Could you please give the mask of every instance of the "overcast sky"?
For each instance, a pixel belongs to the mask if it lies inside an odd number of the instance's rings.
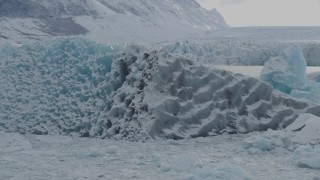
[[[208,9],[216,8],[224,17],[228,24],[235,27],[244,26],[320,26],[320,0],[197,0],[202,6]]]

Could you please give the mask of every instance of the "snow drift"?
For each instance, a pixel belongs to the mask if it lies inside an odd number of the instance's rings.
[[[286,95],[274,90],[271,86],[256,79],[205,66],[191,59],[164,51],[152,51],[140,46],[132,45],[123,50],[75,39],[74,41],[67,40],[46,45],[25,46],[16,50],[8,47],[1,50],[1,54],[7,56],[1,58],[1,75],[0,94],[3,104],[0,109],[0,129],[4,131],[39,134],[59,134],[134,140],[142,140],[152,138],[169,138],[176,139],[217,135],[224,133],[244,133],[252,131],[261,131],[269,129],[282,129],[293,123],[300,113],[309,113],[320,117],[320,107],[311,103],[295,100]]]

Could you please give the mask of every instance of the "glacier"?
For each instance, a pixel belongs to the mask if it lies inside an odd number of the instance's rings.
[[[298,45],[302,48],[303,54],[308,66],[320,66],[319,55],[320,47],[318,43],[314,42],[308,42],[302,41],[297,42],[285,41],[281,42],[277,41],[255,40],[241,39],[235,39],[227,37],[222,36],[211,39],[194,39],[175,42],[166,43],[161,45],[160,47],[171,53],[182,55],[196,60],[202,63],[220,65],[249,66],[263,66],[270,59],[284,56],[284,51],[287,47],[291,46]]]
[[[7,45],[0,47],[0,67],[1,85],[0,95],[2,103],[0,110],[0,129],[5,129],[11,131],[16,131],[21,133],[48,134],[54,133],[58,128],[65,132],[81,131],[81,127],[88,125],[87,120],[97,116],[97,114],[109,106],[105,100],[104,100],[114,87],[122,85],[117,81],[107,84],[108,74],[112,68],[112,61],[114,57],[121,49],[116,46],[108,46],[77,38],[61,39],[17,47]]]
[[[265,64],[260,76],[260,79],[266,82],[271,85],[276,89],[293,97],[301,99],[306,99],[316,103],[320,103],[320,95],[319,97],[320,84],[318,80],[318,73],[314,73],[310,75],[307,75],[306,70],[307,63],[304,57],[303,52],[300,46],[295,45],[287,47],[284,51],[282,55],[277,57],[271,58]]]
[[[5,46],[1,48],[1,72],[0,96],[4,105],[0,107],[0,131],[15,132],[26,134],[53,134],[122,139],[137,141],[162,138],[179,139],[212,136],[226,133],[230,134],[273,129],[283,129],[296,120],[300,113],[309,113],[320,117],[320,106],[304,101],[297,100],[276,91],[269,85],[257,79],[206,66],[189,57],[168,52],[164,49],[152,50],[140,45],[130,45],[126,47],[108,46],[77,38],[72,38],[17,47]]]

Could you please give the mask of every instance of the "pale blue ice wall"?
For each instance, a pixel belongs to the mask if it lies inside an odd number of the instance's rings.
[[[257,66],[261,66],[271,58],[276,57],[283,54],[283,49],[294,43],[267,42],[264,42],[248,40],[226,39],[215,39],[209,42],[207,41],[184,41],[171,44],[170,43],[162,47],[162,48],[171,53],[179,54],[190,57],[190,58],[197,59],[202,62],[207,62],[217,64],[226,65]],[[307,44],[300,43],[305,58],[307,62],[308,66],[320,66],[320,45],[316,43],[305,43]]]
[[[319,96],[320,88],[320,83],[316,81],[319,75],[315,74],[308,79],[306,70],[307,64],[300,46],[294,45],[286,48],[282,55],[277,57],[273,58],[266,62],[263,70],[260,76],[260,79],[270,84],[276,89],[293,97],[300,99],[306,99],[319,104],[320,102],[320,94]]]
[[[95,112],[100,112],[105,109],[108,110],[110,101],[107,100],[108,96],[114,89],[108,82],[113,60],[120,50],[120,48],[100,44],[82,39],[75,38],[73,39],[62,39],[49,42],[26,45],[19,47],[14,47],[7,45],[0,48],[0,97],[1,101],[0,112],[0,129],[25,133],[27,126],[34,126],[35,132],[28,132],[38,134],[47,134],[49,129],[61,129],[62,133],[79,132],[83,129],[88,129],[91,123],[86,123],[96,119],[100,116]],[[74,127],[72,130],[67,127]]]
[[[260,79],[272,85],[276,89],[289,95],[293,89],[297,89],[306,85],[307,84],[306,61],[303,55],[301,47],[294,45],[296,46],[291,46],[285,49],[281,56],[273,58],[266,62],[264,68],[261,73]]]

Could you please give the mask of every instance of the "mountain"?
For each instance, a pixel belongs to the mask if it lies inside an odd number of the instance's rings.
[[[228,27],[222,16],[214,9],[210,11],[204,9],[194,0],[133,0],[129,1],[125,0],[61,0],[57,1],[45,0],[0,0],[0,36],[1,42],[13,42],[18,44],[47,39],[53,37],[82,35],[96,41],[112,43],[122,43],[130,41],[145,42],[154,42],[165,41],[194,36],[203,33],[208,30],[224,28]]]

